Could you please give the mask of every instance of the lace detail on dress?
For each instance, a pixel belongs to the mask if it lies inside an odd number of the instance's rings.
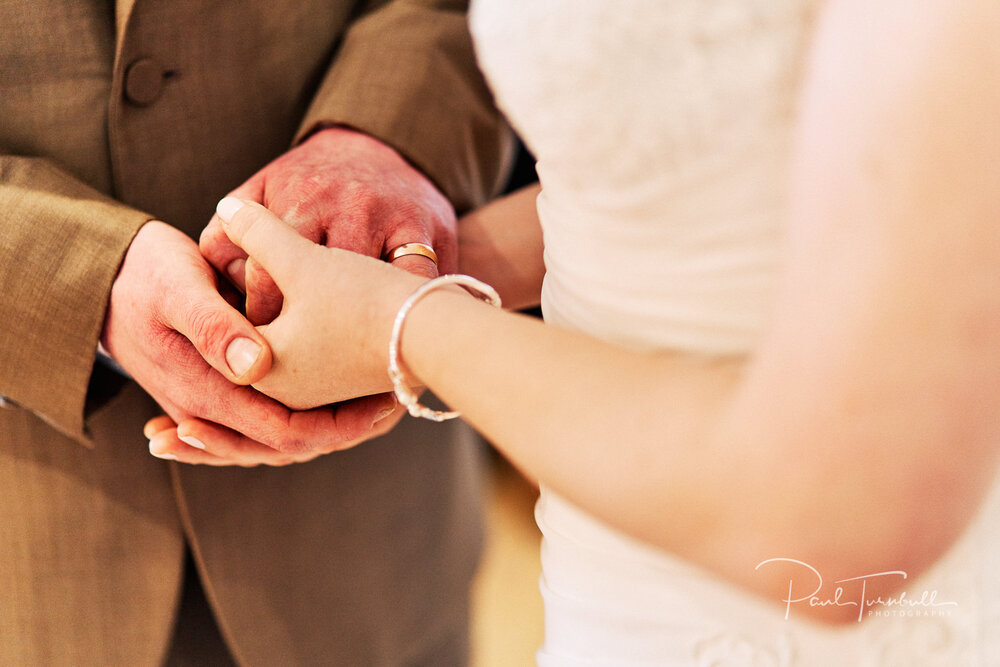
[[[793,111],[795,90],[814,4],[813,0],[651,0],[630,3],[628,10],[616,2],[510,0],[494,3],[480,1],[472,6],[479,56],[500,103],[541,162],[559,179],[569,179],[574,185],[597,184],[603,198],[613,188],[630,190],[653,174],[673,174],[692,162],[701,163],[707,154],[730,153],[735,147],[773,138],[773,126],[787,127]],[[516,77],[503,76],[502,72],[518,72]],[[496,42],[501,48],[484,48]]]
[[[917,664],[926,667],[948,667],[974,664],[967,638],[955,622],[945,618],[907,618],[905,623],[873,624],[871,652],[871,665],[882,667],[910,667]]]

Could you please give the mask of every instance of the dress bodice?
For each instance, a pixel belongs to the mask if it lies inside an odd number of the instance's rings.
[[[783,183],[798,79],[812,4],[803,0],[641,1],[624,10],[619,3],[515,0],[500,3],[484,0],[472,7],[478,55],[501,105],[534,154],[543,189],[538,205],[544,229],[547,273],[543,296],[547,319],[620,343],[736,353],[747,349],[760,330],[776,265],[785,200]]]

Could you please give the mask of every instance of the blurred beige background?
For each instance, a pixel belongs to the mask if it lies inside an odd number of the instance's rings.
[[[472,667],[527,667],[535,664],[535,653],[542,642],[543,632],[542,600],[537,586],[541,569],[539,554],[540,534],[532,516],[538,490],[500,457],[494,455],[490,464],[491,481],[487,506],[487,540],[483,559],[473,590],[473,608],[472,631],[473,653]]]

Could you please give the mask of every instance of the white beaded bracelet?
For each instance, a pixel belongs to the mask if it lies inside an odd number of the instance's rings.
[[[440,276],[421,285],[401,306],[395,318],[389,346],[389,360],[388,373],[393,385],[395,395],[400,403],[406,407],[410,415],[438,422],[455,418],[461,415],[458,411],[437,411],[420,404],[418,397],[405,385],[405,378],[400,366],[400,343],[403,327],[407,316],[414,305],[431,291],[450,284],[459,285],[474,295],[496,307],[501,307],[501,298],[493,287],[470,276],[458,274],[449,274]]]

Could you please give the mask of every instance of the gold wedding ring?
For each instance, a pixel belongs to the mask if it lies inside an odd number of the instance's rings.
[[[438,259],[436,254],[432,247],[426,244],[417,242],[412,242],[400,245],[388,252],[385,257],[385,261],[390,263],[401,257],[409,255],[419,255],[430,259],[437,267],[438,263]]]

